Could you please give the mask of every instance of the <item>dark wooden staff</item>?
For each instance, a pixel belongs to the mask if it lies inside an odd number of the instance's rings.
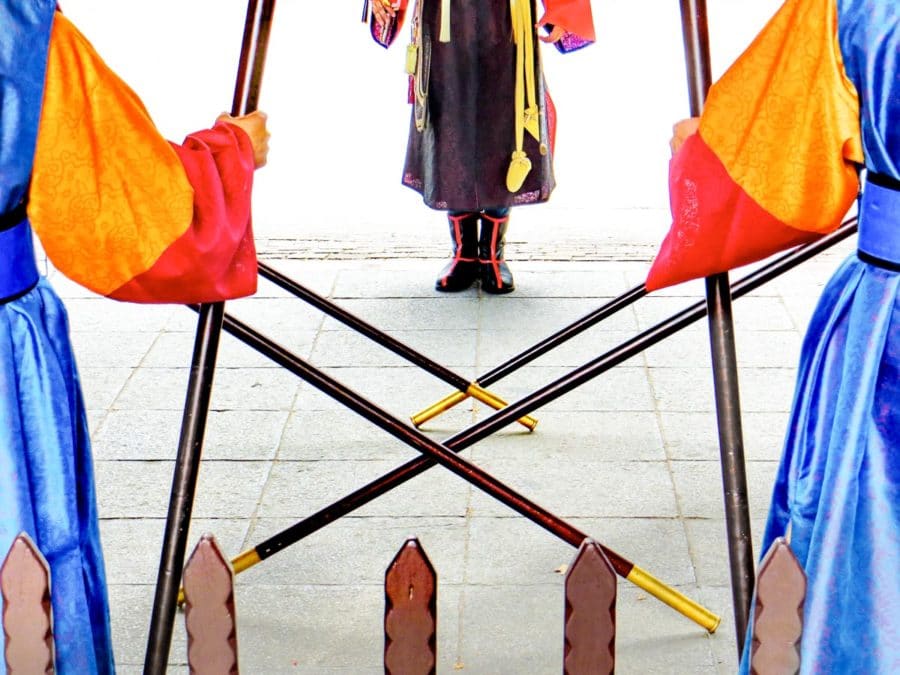
[[[259,275],[310,304],[434,376],[456,388],[461,400],[470,396],[486,404],[496,410],[506,406],[507,402],[486,389],[477,382],[471,382],[409,347],[403,343],[343,309],[334,303],[275,270],[261,261],[258,266]],[[539,422],[531,416],[523,416],[516,421],[532,432]]]
[[[166,671],[189,528],[219,342],[224,314],[224,302],[201,305],[200,310],[178,449],[145,658],[144,671],[145,675],[162,675]],[[236,116],[256,111],[265,62],[275,0],[248,0],[248,4],[231,113]]]
[[[520,400],[492,416],[444,441],[444,446],[457,453],[505,426],[517,415],[531,411],[554,400],[594,377],[629,359],[703,317],[707,314],[707,305],[703,301],[694,304],[611,350],[567,376]],[[421,457],[410,461],[310,516],[298,522],[232,559],[235,572],[240,573],[386,493],[437,464],[429,457]],[[740,298],[854,234],[857,229],[856,217],[844,222],[838,230],[816,241],[789,252],[762,267],[738,281],[731,288],[732,298]],[[226,316],[226,328],[232,335],[292,372],[301,376],[307,366],[286,350]]]
[[[742,651],[748,623],[754,583],[754,566],[743,441],[737,365],[729,277],[727,272],[706,278],[708,318],[726,521],[726,527],[738,654]],[[712,80],[709,51],[706,0],[680,0],[691,116],[700,116]]]
[[[591,327],[601,322],[648,294],[642,283],[619,296],[491,370],[475,379],[472,384],[482,387],[487,387],[503,378],[537,358],[561,345]],[[411,417],[413,424],[418,427],[427,421],[451,408],[466,399],[469,394],[456,391]]]

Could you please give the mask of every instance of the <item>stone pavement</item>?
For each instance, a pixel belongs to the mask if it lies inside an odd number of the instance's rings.
[[[465,451],[463,455],[645,569],[723,616],[720,630],[712,636],[625,580],[619,583],[617,660],[619,673],[733,673],[736,658],[706,324],[701,322],[535,412],[541,423],[533,434],[514,424]],[[439,673],[520,674],[559,673],[562,661],[563,579],[558,568],[570,562],[575,550],[438,467],[238,576],[239,643],[242,673],[382,673],[383,574],[405,537],[417,535],[439,574]],[[627,243],[627,224],[590,247],[572,231],[555,243],[540,229],[512,226],[508,253],[519,288],[512,296],[492,297],[475,290],[447,297],[430,290],[441,264],[440,233],[398,229],[387,244],[350,227],[345,242],[260,237],[261,255],[268,263],[468,379],[473,378],[641,282],[648,266],[648,247]],[[147,307],[121,304],[92,296],[50,272],[67,304],[89,410],[118,662],[123,673],[140,673],[196,323],[196,314],[181,306]],[[414,456],[415,452],[227,335],[222,338],[189,546],[204,532],[215,533],[227,555],[236,555]],[[821,285],[851,246],[849,241],[734,304],[754,536],[758,538],[789,408],[801,335]],[[256,297],[228,303],[228,310],[402,419],[450,392],[448,386],[263,280]],[[513,402],[700,298],[701,283],[690,283],[646,298],[494,385],[491,389]],[[429,436],[440,441],[488,415],[482,405],[465,404],[425,425]],[[179,616],[171,656],[172,672],[185,672],[185,635]]]

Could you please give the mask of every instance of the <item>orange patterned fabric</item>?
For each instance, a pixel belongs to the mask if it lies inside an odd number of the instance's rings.
[[[746,51],[711,89],[701,120],[699,135],[724,165],[731,179],[772,216],[791,227],[807,231],[826,232],[837,226],[858,193],[858,178],[854,164],[863,162],[859,125],[859,108],[856,90],[846,76],[837,39],[837,13],[835,0],[788,0]]]
[[[104,296],[150,268],[168,246],[190,227],[193,214],[193,189],[175,151],[157,130],[138,96],[106,65],[85,38],[61,13],[56,14],[50,43],[43,108],[35,156],[28,215],[50,259],[58,269],[77,282]]]

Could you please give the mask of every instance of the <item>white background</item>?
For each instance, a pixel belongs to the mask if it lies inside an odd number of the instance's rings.
[[[362,0],[281,0],[277,4],[259,107],[268,113],[273,136],[269,165],[258,173],[254,204],[257,237],[286,237],[322,233],[338,237],[353,228],[379,234],[428,223],[430,232],[437,217],[426,210],[417,194],[400,185],[409,115],[403,62],[406,30],[388,52],[374,44],[360,20]],[[688,113],[679,6],[674,0],[593,0],[598,43],[566,57],[545,46],[545,73],[559,112],[556,165],[558,187],[549,205],[521,210],[516,222],[535,229],[551,221],[589,230],[612,213],[621,222],[656,223],[652,232],[634,232],[635,238],[656,238],[668,227],[666,181],[670,125]],[[157,0],[151,4],[114,0],[63,0],[62,7],[109,63],[140,94],[163,133],[173,141],[210,124],[217,114],[230,107],[246,9],[244,0]],[[774,0],[708,0],[713,75],[718,76],[744,48],[780,4]]]

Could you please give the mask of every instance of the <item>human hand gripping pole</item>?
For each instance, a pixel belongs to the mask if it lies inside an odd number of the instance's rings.
[[[248,136],[253,147],[255,168],[261,168],[266,165],[269,148],[269,142],[270,134],[267,128],[267,114],[261,111],[255,110],[249,114],[235,116],[228,113],[221,113],[216,121],[232,124],[242,129]]]

